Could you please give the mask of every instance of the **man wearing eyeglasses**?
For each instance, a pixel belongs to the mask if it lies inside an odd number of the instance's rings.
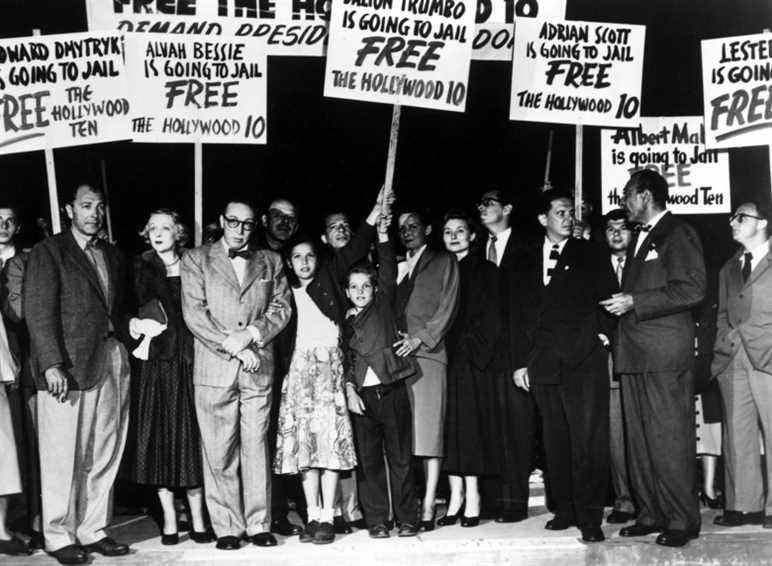
[[[261,219],[264,232],[259,246],[280,253],[298,229],[299,225],[297,210],[294,204],[285,198],[279,198],[274,200],[269,204],[267,213],[263,215]]]
[[[499,268],[501,278],[502,300],[505,310],[504,316],[506,331],[502,333],[497,350],[501,356],[500,362],[502,370],[496,385],[502,422],[502,458],[501,481],[498,497],[497,522],[506,523],[518,522],[528,518],[529,478],[536,448],[534,444],[535,412],[533,399],[530,393],[515,386],[512,380],[515,370],[519,368],[515,355],[522,338],[519,333],[518,297],[511,292],[518,278],[516,256],[522,245],[512,233],[511,218],[514,208],[514,200],[507,191],[495,187],[483,192],[477,206],[480,220],[488,235],[481,253]]]
[[[763,523],[764,528],[772,528],[772,495],[764,486],[758,442],[760,428],[765,442],[767,484],[772,476],[772,334],[769,330],[772,307],[772,255],[770,251],[770,220],[772,213],[769,203],[747,202],[740,205],[729,219],[733,238],[741,247],[720,271],[717,330],[711,374],[717,377],[726,409],[725,420],[725,512],[714,520],[715,524],[728,527]]]
[[[219,550],[238,550],[243,534],[257,546],[275,546],[277,541],[270,532],[270,463],[267,436],[271,408],[274,356],[272,341],[290,319],[290,293],[279,256],[270,250],[250,250],[249,243],[257,226],[254,209],[247,203],[235,201],[228,203],[219,220],[224,235],[218,241],[198,247],[185,255],[181,263],[182,301],[184,319],[195,337],[194,396],[201,435],[204,461],[204,483],[207,505]]]
[[[704,300],[706,289],[706,273],[701,243],[694,228],[667,211],[668,183],[658,172],[646,169],[634,173],[624,188],[624,201],[629,221],[641,223],[642,227],[631,242],[623,273],[622,291],[601,302],[608,312],[620,318],[614,348],[615,372],[620,375],[628,450],[631,487],[636,495],[639,512],[636,523],[621,530],[619,535],[627,537],[641,536],[661,532],[655,542],[663,546],[680,547],[699,535],[700,516],[695,484],[696,443],[694,421],[694,350],[695,326],[692,310]]]

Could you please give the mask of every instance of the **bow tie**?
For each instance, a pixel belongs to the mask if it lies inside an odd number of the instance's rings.
[[[652,227],[651,225],[647,224],[643,225],[638,225],[635,227],[635,231],[642,232],[647,232],[651,231]]]
[[[247,260],[252,256],[252,251],[248,249],[243,250],[239,251],[238,250],[228,249],[228,255],[229,259],[233,259],[237,257]]]

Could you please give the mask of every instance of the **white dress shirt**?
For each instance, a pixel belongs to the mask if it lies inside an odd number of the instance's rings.
[[[657,224],[661,219],[669,211],[663,210],[653,217],[646,225],[650,227],[648,232],[639,232],[636,244],[635,253],[634,255],[637,255],[642,243],[646,238],[649,233],[654,229]]]
[[[754,270],[763,257],[769,253],[770,245],[770,241],[768,240],[762,244],[751,250],[744,250],[739,259],[740,267],[742,269],[744,262],[744,253],[750,252],[752,254],[751,265],[751,272]]]
[[[545,236],[543,247],[543,282],[546,287],[549,283],[551,278],[547,270],[554,269],[557,264],[557,260],[551,260],[550,257],[553,247],[553,246],[557,245],[558,254],[562,254],[564,248],[569,238],[566,238],[557,244]]]
[[[410,277],[422,254],[426,248],[426,244],[425,244],[411,255],[409,251],[405,261],[399,263],[398,265],[397,284],[401,283],[405,276]]]
[[[16,255],[16,251],[15,246],[11,245],[5,249],[0,251],[0,269],[5,265],[7,261],[11,259]]]
[[[496,239],[494,244],[496,252],[496,265],[500,266],[511,232],[511,227],[508,228],[495,235]],[[488,248],[490,247],[492,240],[492,235],[489,234],[486,246],[486,259],[488,256]]]

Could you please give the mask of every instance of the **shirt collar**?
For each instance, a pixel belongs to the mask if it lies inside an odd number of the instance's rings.
[[[3,263],[14,257],[16,254],[16,250],[15,246],[11,245],[3,251],[0,252],[0,259]]]
[[[547,250],[551,250],[555,243],[550,240],[546,235],[544,239],[543,249]],[[569,241],[570,237],[565,239],[561,242],[557,244],[558,246],[558,252],[561,254],[567,242]]]
[[[221,238],[222,245],[227,255],[230,250],[224,238]],[[247,249],[249,244],[248,243],[243,246],[235,251],[239,252]],[[231,258],[234,259],[244,259],[242,258]]]
[[[662,218],[664,215],[668,213],[668,210],[663,210],[650,219],[650,220],[646,225],[650,226],[650,230],[653,230],[654,228]]]
[[[80,249],[85,251],[87,245],[95,240],[95,237],[89,237],[81,233],[74,229],[70,230],[76,242]]]
[[[493,234],[489,233],[488,237],[489,241],[495,237],[497,242],[507,242],[509,237],[511,233],[511,227],[509,227],[497,234]]]
[[[769,239],[752,250],[743,250],[740,260],[742,263],[744,254],[748,251],[752,254],[752,258],[754,261],[760,259],[768,254],[770,249],[770,241]]]
[[[419,259],[426,248],[427,246],[428,245],[424,244],[413,254],[412,255],[408,254],[407,257],[407,261],[411,263],[417,263],[418,259]]]

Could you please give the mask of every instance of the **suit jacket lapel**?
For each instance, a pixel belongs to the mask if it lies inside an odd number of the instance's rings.
[[[567,268],[570,268],[574,263],[573,259],[576,249],[576,243],[570,238],[566,243],[553,270],[549,285],[547,287],[551,292],[555,292],[562,285],[567,273]],[[543,262],[543,253],[541,256]]]
[[[770,256],[772,255],[772,251],[762,258],[756,266],[752,271],[748,279],[745,283],[744,286],[750,285],[760,277],[766,270],[770,268]],[[737,268],[739,265],[739,260],[734,264]]]
[[[236,273],[227,255],[222,239],[214,243],[210,249],[210,256],[212,260],[212,266],[224,276],[227,282],[240,289],[240,287]]]
[[[267,268],[265,264],[262,260],[262,256],[258,256],[259,252],[255,252],[254,254],[246,263],[244,278],[241,288],[241,294],[243,295],[256,279],[260,276],[264,276]]]
[[[71,232],[68,232],[65,242],[65,251],[83,273],[96,291],[106,308],[108,307],[108,298],[104,296],[101,285],[99,281],[96,269],[86,255],[85,251],[81,249]]]

